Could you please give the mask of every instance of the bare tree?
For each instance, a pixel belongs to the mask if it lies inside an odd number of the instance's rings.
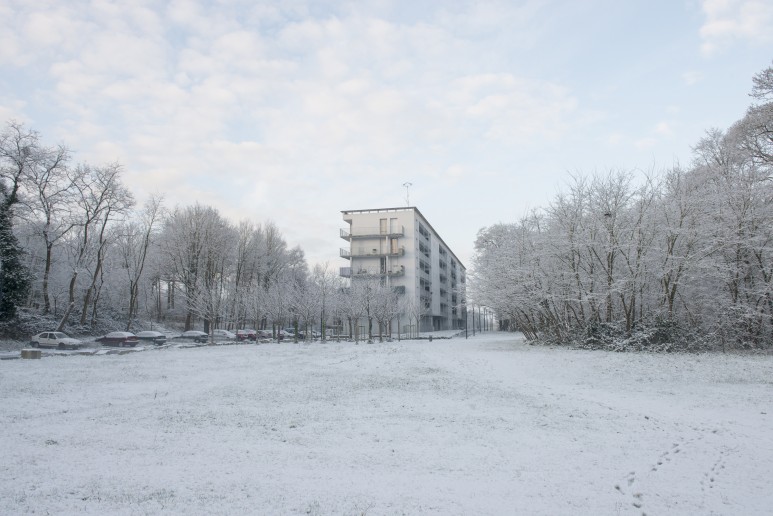
[[[342,287],[340,277],[336,275],[327,262],[325,263],[316,265],[313,269],[311,277],[311,282],[319,300],[319,321],[322,340],[326,340],[327,334],[327,323],[331,308],[335,308],[338,301],[337,297],[340,292]]]
[[[149,250],[154,241],[154,237],[162,215],[162,197],[152,197],[145,202],[139,221],[126,223],[121,229],[117,244],[120,250],[121,262],[127,276],[129,295],[128,313],[126,323],[126,332],[130,330],[138,311],[140,287]]]
[[[110,239],[108,230],[111,224],[127,214],[134,204],[134,198],[128,189],[121,183],[120,178],[121,167],[117,163],[101,167],[91,168],[87,174],[79,177],[84,181],[73,183],[79,194],[81,205],[86,207],[83,220],[92,220],[95,229],[93,245],[94,251],[93,267],[89,284],[84,295],[80,323],[85,325],[90,304],[92,316],[92,325],[96,316],[96,301],[99,295],[102,282],[104,261],[109,248]],[[92,305],[92,295],[95,299]]]
[[[371,304],[373,316],[376,320],[379,326],[379,341],[383,343],[383,338],[385,331],[391,338],[391,323],[400,311],[399,297],[392,288],[380,282],[376,282],[372,291],[373,294]]]
[[[206,325],[215,322],[212,318],[221,315],[222,305],[210,296],[220,296],[221,282],[221,270],[225,273],[223,263],[225,259],[224,251],[230,247],[229,240],[233,234],[229,225],[214,208],[196,204],[185,208],[177,208],[170,215],[165,222],[161,246],[166,259],[167,275],[182,286],[186,301],[185,331],[190,330],[196,317],[204,317]],[[200,292],[201,289],[212,289],[207,292]]]
[[[42,241],[45,253],[42,282],[43,312],[48,313],[51,307],[49,288],[53,257],[53,247],[74,228],[76,223],[73,217],[73,183],[67,169],[67,164],[70,156],[67,148],[61,145],[55,148],[45,148],[38,145],[35,151],[38,156],[28,169],[28,196],[25,203],[28,209],[29,222],[34,232]]]
[[[359,320],[366,315],[366,305],[367,301],[366,286],[365,282],[356,281],[352,281],[349,287],[344,289],[340,306],[340,311],[348,323],[350,337],[355,339],[357,344],[360,338],[359,325]]]

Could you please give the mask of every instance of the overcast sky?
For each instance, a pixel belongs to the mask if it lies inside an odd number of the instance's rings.
[[[742,116],[750,102],[751,76],[770,65],[773,58],[773,3],[768,0],[398,1],[154,1],[0,0],[0,121],[17,120],[40,132],[45,143],[67,143],[79,161],[95,164],[118,161],[124,166],[124,179],[140,201],[152,193],[164,193],[168,207],[196,202],[211,205],[233,220],[275,221],[291,245],[301,245],[311,263],[346,265],[339,257],[341,210],[405,206],[408,181],[411,205],[416,205],[468,267],[476,233],[483,225],[516,220],[530,208],[545,207],[572,174],[616,169],[648,171],[690,161],[691,147],[710,127],[726,128]]]

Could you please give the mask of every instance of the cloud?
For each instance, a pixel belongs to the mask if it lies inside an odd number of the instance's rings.
[[[18,67],[36,63],[45,75],[33,97],[55,113],[52,127],[37,127],[46,138],[64,141],[75,150],[77,159],[95,163],[121,161],[126,181],[140,199],[151,193],[164,192],[169,206],[199,201],[214,206],[231,218],[278,219],[295,234],[303,235],[312,220],[336,228],[341,209],[403,204],[402,182],[413,181],[426,202],[437,197],[437,188],[456,188],[499,149],[524,149],[557,139],[588,121],[572,91],[560,83],[520,75],[520,71],[492,62],[491,38],[502,48],[529,48],[537,34],[530,23],[543,2],[528,2],[519,7],[470,3],[418,9],[408,21],[387,4],[338,3],[320,15],[314,4],[301,2],[244,5],[173,0],[161,8],[151,1],[127,4],[97,1],[39,4],[11,9],[0,27],[9,29],[0,50],[0,62]],[[24,91],[0,99],[0,113],[29,111]],[[298,237],[319,247],[323,240]],[[325,250],[308,248],[309,257]]]
[[[765,44],[773,41],[773,4],[768,0],[703,0],[702,7],[706,19],[700,30],[700,35],[703,42],[701,46],[702,53],[708,56],[717,52],[739,40],[743,40],[756,44]]]
[[[682,79],[686,85],[691,86],[700,82],[703,78],[702,73],[697,71],[692,70],[686,72],[682,74]]]
[[[654,132],[660,135],[669,136],[673,134],[673,131],[669,122],[665,121],[660,121],[655,127]]]
[[[637,149],[642,150],[653,148],[658,142],[656,138],[650,137],[646,137],[636,140],[634,143],[634,145]]]

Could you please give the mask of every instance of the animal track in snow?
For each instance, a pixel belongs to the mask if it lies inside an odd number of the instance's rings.
[[[705,486],[708,485],[709,489],[713,489],[715,480],[721,472],[721,471],[725,469],[725,457],[729,451],[724,446],[720,451],[717,459],[712,466],[709,471],[704,473],[701,482],[701,489],[705,491]]]
[[[635,508],[640,509],[643,507],[643,495],[640,491],[631,493],[632,499],[632,504]],[[626,483],[629,488],[633,486],[636,481],[636,475],[635,471],[631,471],[626,477]],[[620,484],[615,484],[615,489],[624,495],[626,494]]]

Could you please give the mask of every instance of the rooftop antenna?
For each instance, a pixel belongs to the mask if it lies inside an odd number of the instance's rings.
[[[405,187],[406,191],[406,206],[410,206],[409,195],[409,189],[412,185],[412,183],[410,182],[406,182],[401,186]]]

